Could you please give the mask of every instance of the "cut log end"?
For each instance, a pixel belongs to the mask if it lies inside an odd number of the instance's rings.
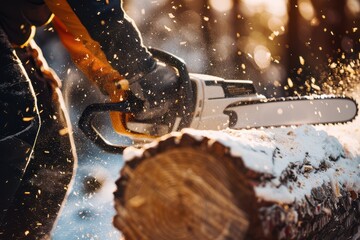
[[[122,199],[116,201],[116,207],[118,214],[115,218],[114,223],[123,233],[127,239],[244,239],[249,225],[249,220],[245,213],[238,206],[239,199],[233,195],[234,189],[239,183],[237,177],[228,177],[237,175],[233,166],[228,163],[224,164],[225,159],[220,160],[208,153],[203,152],[198,148],[184,147],[176,149],[171,149],[142,161],[134,170],[127,166],[123,169],[123,181],[126,181],[126,187],[121,191]],[[125,185],[119,182],[120,185]]]

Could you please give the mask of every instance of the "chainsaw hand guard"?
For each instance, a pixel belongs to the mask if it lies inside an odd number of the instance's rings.
[[[79,127],[86,136],[99,147],[103,150],[110,153],[122,153],[127,146],[115,145],[112,144],[103,137],[100,133],[93,125],[93,121],[96,114],[103,112],[107,112],[111,111],[125,113],[130,113],[135,110],[142,108],[142,103],[133,99],[127,100],[122,102],[114,103],[95,103],[90,105],[86,107],[81,116],[78,123]]]
[[[106,140],[94,126],[93,121],[96,115],[102,112],[111,112],[113,123],[116,132],[117,132],[121,135],[135,137],[153,138],[156,136],[133,132],[127,128],[127,121],[129,118],[124,116],[134,114],[143,110],[143,101],[131,95],[125,101],[110,103],[95,103],[88,106],[83,112],[78,123],[79,127],[90,140],[103,150],[110,153],[122,153],[125,148],[129,146],[125,145],[115,145]],[[153,54],[155,58],[177,69],[179,76],[179,86],[180,86],[178,99],[181,106],[187,106],[189,107],[179,109],[175,114],[172,114],[172,121],[168,124],[172,127],[168,132],[179,130],[190,125],[193,114],[193,91],[188,71],[184,62],[184,61],[169,53],[155,49],[148,49]],[[181,119],[179,124],[176,126],[174,125],[175,117]],[[157,125],[157,119],[154,119],[154,125]],[[116,126],[119,124],[123,126]],[[113,121],[117,118],[116,122]]]

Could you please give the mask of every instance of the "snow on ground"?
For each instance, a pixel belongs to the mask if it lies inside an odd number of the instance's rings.
[[[52,240],[100,240],[102,239],[113,240],[121,238],[121,233],[112,226],[112,219],[115,214],[113,199],[113,193],[116,189],[115,182],[119,175],[119,171],[122,167],[121,155],[101,154],[100,156],[96,156],[89,160],[80,164],[78,169],[73,188],[69,196],[52,236]],[[97,191],[90,192],[84,188],[88,179],[95,179],[102,184]]]
[[[78,155],[78,167],[73,187],[53,232],[52,237],[53,240],[116,240],[120,239],[121,234],[112,224],[112,219],[115,214],[113,196],[116,187],[115,182],[119,177],[119,172],[123,165],[122,155],[118,154],[108,154],[103,152],[81,133],[77,125],[81,112],[90,104],[96,102],[104,102],[103,97],[93,86],[89,86],[88,81],[76,72],[69,69],[68,79],[64,84],[64,96],[70,113],[70,117],[73,123],[74,137]],[[98,189],[91,190],[91,185],[96,188],[98,183]]]

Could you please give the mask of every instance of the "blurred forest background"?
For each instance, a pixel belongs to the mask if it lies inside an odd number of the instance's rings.
[[[351,83],[359,80],[360,42],[360,0],[174,0],[124,0],[123,4],[126,11],[134,20],[143,36],[145,45],[163,49],[175,54],[185,60],[188,64],[188,68],[193,72],[211,74],[230,79],[252,79],[259,86],[258,90],[270,97],[284,95],[305,94],[310,92],[321,93],[341,93],[346,89],[351,90]],[[54,48],[52,43],[57,41],[54,32],[52,37],[39,31],[38,42],[43,46],[55,69],[65,81],[68,77],[68,61],[65,51],[59,47]]]
[[[360,21],[360,0],[195,0],[183,0],[131,1],[123,1],[129,15],[134,19],[143,35],[145,44],[165,49],[185,59],[192,71],[216,75],[230,79],[251,79],[260,86],[257,88],[268,96],[302,94],[313,92],[342,93],[344,89],[351,87],[349,83],[359,79]]]

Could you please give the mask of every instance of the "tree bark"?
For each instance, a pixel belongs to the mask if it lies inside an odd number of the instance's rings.
[[[273,133],[259,131],[247,132],[239,137],[236,131],[217,132],[213,134],[202,131],[189,131],[169,136],[150,146],[140,150],[128,149],[124,156],[128,160],[122,170],[120,179],[116,182],[115,203],[117,214],[114,219],[114,224],[124,235],[126,239],[346,239],[354,235],[360,224],[360,190],[358,186],[360,182],[359,156],[351,155],[346,148],[337,148],[339,143],[334,137],[327,136],[316,139],[322,158],[315,161],[314,152],[308,152],[295,135],[315,133],[311,136],[324,135],[313,128],[306,128],[295,131],[288,129]],[[276,168],[286,160],[289,154],[284,145],[294,152],[294,160],[289,162],[280,171]],[[321,150],[329,144],[339,150],[331,152]],[[303,161],[295,160],[300,154],[304,154]],[[253,136],[250,140],[242,139],[249,135]],[[354,165],[349,167],[349,162]]]

